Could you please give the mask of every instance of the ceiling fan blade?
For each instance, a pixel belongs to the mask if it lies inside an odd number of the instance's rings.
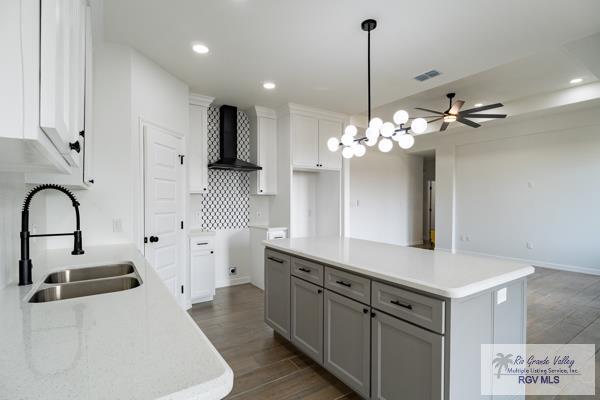
[[[460,113],[461,118],[462,117],[471,118],[505,118],[508,116],[505,114],[466,114]]]
[[[445,131],[449,125],[449,122],[443,122],[443,123],[440,128],[440,131]]]
[[[426,122],[429,124],[440,120],[444,117],[437,117],[432,120]]]
[[[448,112],[451,114],[457,114],[462,106],[464,105],[464,101],[460,100],[458,100],[454,102],[452,106],[449,110]]]
[[[457,121],[469,126],[476,128],[480,127],[481,125],[477,123],[464,118],[462,116],[458,118],[457,117]]]
[[[463,115],[492,109],[496,108],[503,107],[503,103],[496,103],[494,104],[488,105],[474,108],[466,110],[463,110],[462,113]]]
[[[423,111],[425,111],[440,115],[444,115],[444,113],[442,112],[437,111],[423,108],[417,107],[415,109]]]

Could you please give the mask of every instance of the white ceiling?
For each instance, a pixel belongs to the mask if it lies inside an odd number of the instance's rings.
[[[417,1],[379,0],[375,1],[353,0],[105,0],[105,39],[130,45],[190,85],[192,91],[216,97],[216,102],[246,107],[254,104],[276,107],[290,101],[351,114],[362,113],[366,108],[366,35],[359,27],[364,18],[376,18],[379,25],[372,38],[373,104],[379,106],[443,85],[439,92],[426,92],[426,96],[437,96],[456,84],[447,84],[525,58],[510,68],[498,70],[499,76],[482,76],[472,83],[476,86],[497,79],[487,90],[484,98],[468,91],[471,83],[462,82],[461,92],[473,102],[484,102],[519,97],[547,82],[548,77],[560,78],[556,83],[564,86],[564,77],[576,73],[590,72],[580,65],[570,63],[561,45],[600,32],[600,0],[506,0],[501,2],[488,0],[441,0]],[[506,87],[504,83],[516,74],[529,74],[532,66],[538,69],[540,78],[525,84]],[[440,70],[443,75],[422,83],[414,81],[412,77],[433,68]],[[191,41],[202,41],[212,50],[208,55],[197,55],[190,50]],[[261,85],[267,79],[277,83],[277,90],[266,92]]]

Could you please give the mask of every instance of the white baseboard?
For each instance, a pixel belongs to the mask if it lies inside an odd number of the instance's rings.
[[[478,252],[475,252],[463,250],[455,250],[454,253],[462,254],[482,256],[518,262],[531,265],[537,267],[560,270],[564,271],[588,274],[593,275],[600,275],[600,268],[597,269],[588,267],[576,266],[554,263],[544,261],[503,256],[496,255]]]
[[[236,277],[230,278],[226,280],[217,281],[216,286],[217,288],[233,286],[248,283],[250,283],[250,277],[248,276],[239,276],[241,277]]]

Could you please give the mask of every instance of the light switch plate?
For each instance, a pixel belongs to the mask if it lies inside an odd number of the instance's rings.
[[[496,298],[497,304],[501,304],[507,301],[507,288],[501,288],[503,289],[499,289],[496,293]]]

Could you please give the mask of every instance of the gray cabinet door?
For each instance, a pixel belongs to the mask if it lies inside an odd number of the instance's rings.
[[[290,257],[283,254],[267,250],[265,253],[265,322],[273,328],[277,332],[287,339],[290,340]]]
[[[323,289],[313,284],[304,281],[292,276],[291,295],[291,341],[301,350],[320,364],[323,364]]]
[[[372,324],[372,400],[383,400],[408,399],[415,400],[443,400],[443,336],[425,330],[380,312],[375,311]]]
[[[370,386],[370,308],[356,301],[347,298],[325,289],[324,306],[325,317],[324,322],[324,366],[356,392],[365,398],[369,398]]]

